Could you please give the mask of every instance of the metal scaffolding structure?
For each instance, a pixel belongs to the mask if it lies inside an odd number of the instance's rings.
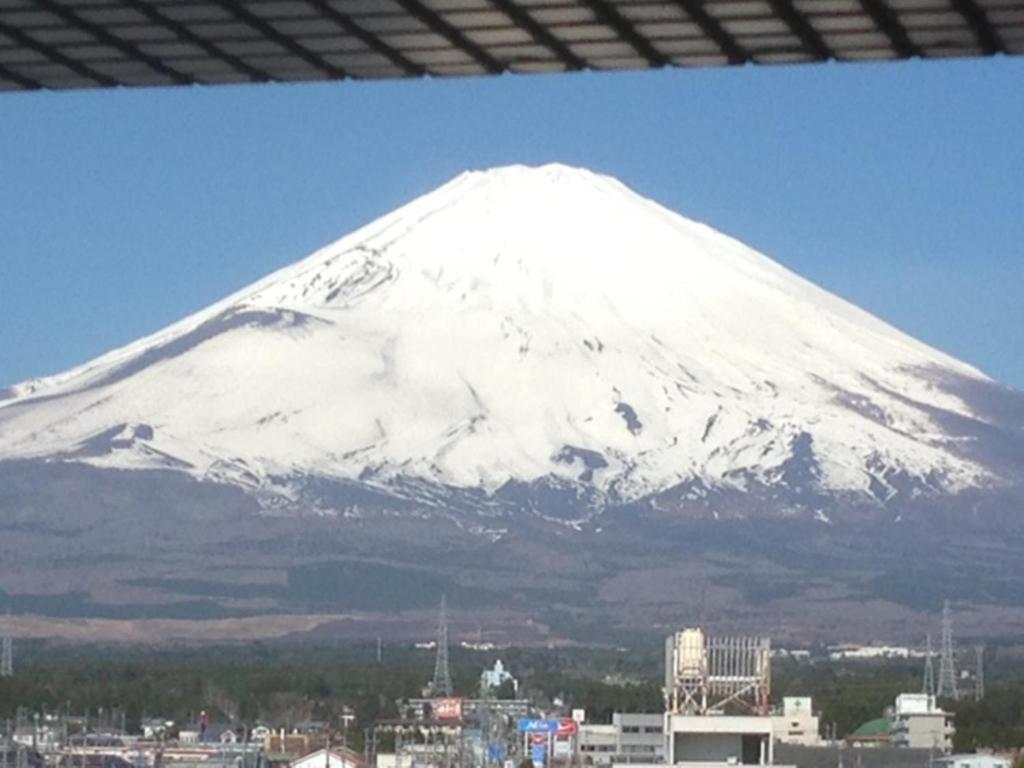
[[[666,690],[667,706],[670,713],[699,715],[725,712],[727,708],[737,707],[759,715],[768,714],[771,688],[770,639],[763,637],[706,637],[702,629],[685,629],[669,637],[666,642]]]
[[[6,0],[0,4],[0,91],[105,87],[461,76],[524,73],[788,64],[1024,54],[1024,4],[1019,0],[772,0],[763,3],[744,0],[544,0],[306,0],[299,2],[204,0]]]

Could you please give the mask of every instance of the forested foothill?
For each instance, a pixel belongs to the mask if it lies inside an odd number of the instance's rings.
[[[420,696],[432,672],[433,650],[383,645],[379,663],[375,643],[309,647],[255,644],[167,649],[51,645],[37,642],[21,644],[16,676],[0,679],[0,720],[49,712],[89,716],[94,721],[124,722],[131,731],[147,717],[165,717],[186,728],[205,709],[213,719],[246,727],[261,723],[281,728],[312,720],[339,722],[341,713],[351,707],[357,718],[349,731],[352,745],[361,745],[365,729],[378,720],[398,717],[398,700]],[[662,658],[656,644],[633,648],[511,648],[481,652],[454,647],[451,652],[453,680],[457,695],[476,697],[481,671],[500,657],[521,683],[520,691],[542,707],[558,699],[566,706],[585,709],[590,722],[609,722],[613,712],[661,712]],[[863,723],[881,715],[899,693],[920,691],[922,682],[919,660],[893,660],[873,662],[795,661],[787,659],[773,663],[773,700],[790,695],[812,696],[821,716],[822,734],[844,737]],[[972,751],[977,748],[1017,749],[1024,745],[1024,656],[1015,648],[989,650],[992,661],[984,699],[939,702],[956,714],[955,751]]]

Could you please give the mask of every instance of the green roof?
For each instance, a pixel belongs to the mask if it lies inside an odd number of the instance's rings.
[[[849,738],[887,736],[890,732],[892,727],[892,723],[890,719],[886,717],[881,717],[866,722],[859,726],[850,736]]]

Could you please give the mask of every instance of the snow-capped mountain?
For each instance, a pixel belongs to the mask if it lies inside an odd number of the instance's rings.
[[[1010,483],[1012,473],[981,450],[985,430],[999,428],[991,409],[979,406],[970,393],[999,386],[970,366],[923,344],[716,230],[678,215],[605,176],[559,165],[472,171],[169,328],[64,373],[0,391],[0,460],[41,459],[123,469],[169,469],[242,486],[271,506],[308,503],[344,512],[308,489],[332,481],[439,502],[436,489],[473,493],[483,504],[510,488],[540,485],[568,489],[588,507],[635,502],[681,488],[675,503],[720,489],[773,488],[850,496],[883,505],[902,495],[952,494]]]

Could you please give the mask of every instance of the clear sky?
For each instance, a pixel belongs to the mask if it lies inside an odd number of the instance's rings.
[[[818,283],[1007,383],[1024,389],[1024,59],[758,68],[413,81],[0,95],[0,386],[59,371],[169,324],[472,167],[559,161],[609,173],[673,209],[725,231]]]

